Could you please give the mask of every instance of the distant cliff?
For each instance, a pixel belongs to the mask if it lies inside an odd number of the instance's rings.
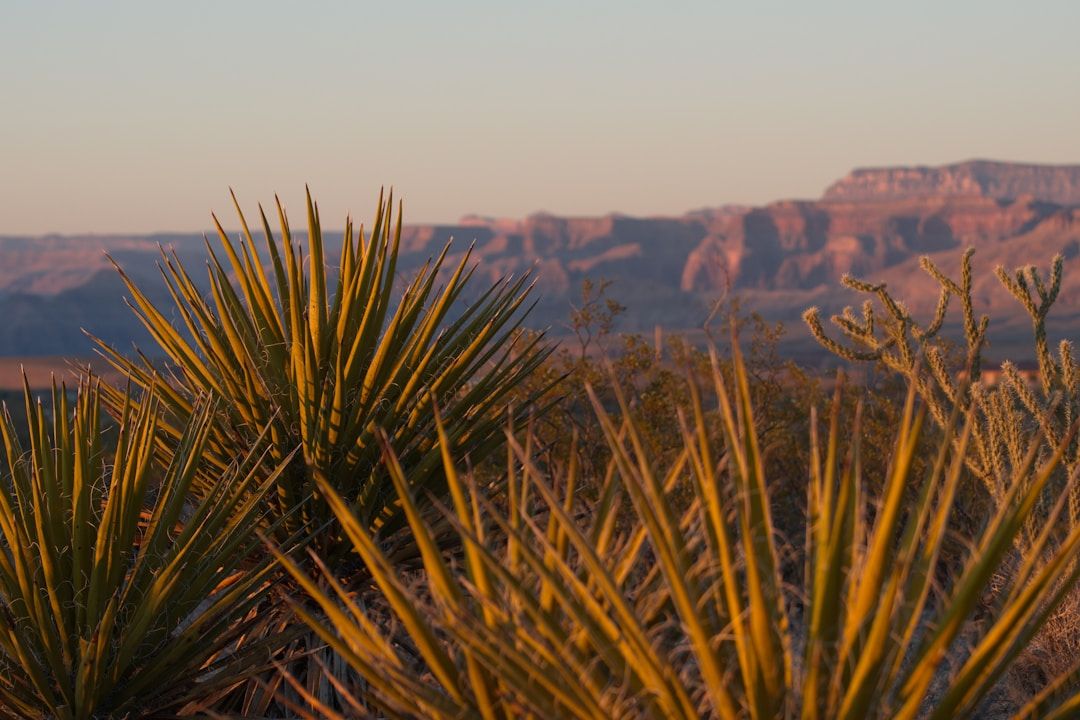
[[[935,167],[918,166],[904,167],[860,168],[830,186],[824,194],[824,200],[893,200],[932,196],[971,195],[1008,200],[1029,196],[1035,199],[1063,205],[1080,205],[1080,165],[1049,165],[1013,163],[982,160],[974,160],[960,163]]]
[[[885,282],[917,312],[934,302],[937,293],[917,266],[918,256],[930,253],[943,268],[957,260],[963,247],[975,246],[980,276],[977,301],[992,313],[1014,313],[1015,307],[997,288],[991,270],[997,263],[1009,267],[1034,262],[1047,263],[1056,252],[1066,253],[1066,288],[1061,295],[1057,317],[1067,318],[1063,332],[1080,332],[1080,267],[1080,166],[1038,166],[978,161],[933,168],[889,168],[855,171],[829,188],[821,200],[781,201],[758,207],[723,206],[674,217],[632,217],[621,215],[575,219],[539,213],[522,219],[496,219],[470,216],[455,224],[405,226],[399,275],[404,279],[453,237],[452,260],[473,244],[480,282],[536,269],[541,300],[532,324],[560,329],[585,277],[612,279],[611,295],[628,307],[624,328],[650,330],[657,323],[673,329],[699,327],[716,297],[732,290],[768,318],[792,322],[793,332],[801,331],[798,315],[808,303],[831,309],[852,299],[839,288],[839,277],[848,272]],[[85,327],[121,345],[147,340],[121,299],[124,291],[102,253],[107,249],[138,283],[166,301],[155,267],[158,242],[172,248],[192,270],[201,266],[205,251],[200,235],[0,237],[0,355],[83,353],[89,348],[78,328]]]

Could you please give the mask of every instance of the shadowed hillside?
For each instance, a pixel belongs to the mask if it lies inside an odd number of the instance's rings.
[[[622,329],[647,330],[658,324],[674,330],[700,327],[715,299],[730,290],[747,297],[766,318],[791,322],[808,303],[833,312],[851,299],[835,288],[844,272],[887,283],[917,311],[932,311],[931,282],[917,268],[917,257],[930,253],[946,268],[967,245],[977,247],[976,266],[987,282],[977,288],[976,298],[992,310],[1007,335],[1016,312],[989,273],[995,264],[1014,266],[1061,252],[1066,256],[1065,291],[1057,309],[1060,328],[1071,330],[1080,319],[1080,293],[1070,292],[1080,257],[1080,166],[1044,166],[975,161],[942,167],[859,169],[831,186],[820,201],[782,201],[759,207],[722,206],[673,217],[640,218],[618,215],[590,218],[567,218],[541,213],[522,219],[467,217],[457,224],[407,226],[403,232],[400,276],[407,277],[453,238],[452,261],[473,245],[479,275],[487,279],[536,269],[542,300],[531,320],[533,325],[559,328],[585,277],[613,280],[609,294],[628,307]],[[82,354],[89,348],[77,329],[85,328],[120,346],[145,339],[122,301],[121,286],[103,253],[107,250],[142,286],[157,287],[158,243],[174,249],[189,266],[198,267],[205,252],[202,238],[195,235],[97,236],[0,237],[0,355]],[[802,327],[793,327],[790,342],[803,341]]]

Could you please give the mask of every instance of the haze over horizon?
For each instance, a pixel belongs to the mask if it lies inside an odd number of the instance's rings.
[[[227,186],[233,186],[247,209],[279,192],[296,217],[301,214],[303,185],[309,182],[330,228],[349,211],[362,221],[370,214],[379,186],[392,184],[405,199],[407,222],[452,222],[464,215],[519,217],[541,210],[563,215],[668,215],[725,203],[758,204],[781,198],[813,198],[853,167],[949,163],[974,158],[1060,164],[1080,161],[1080,49],[1072,37],[1080,19],[1080,4],[1060,0],[1027,6],[1004,2],[911,3],[884,8],[856,2],[642,5],[608,2],[519,5],[471,0],[453,5],[324,3],[314,10],[283,2],[189,3],[177,7],[125,2],[11,4],[0,29],[0,97],[4,98],[0,155],[0,234],[190,232],[208,227],[210,210],[231,217]]]

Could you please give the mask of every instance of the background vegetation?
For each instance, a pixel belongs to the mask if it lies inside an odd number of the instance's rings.
[[[370,232],[347,223],[339,267],[326,269],[318,208],[308,199],[308,255],[292,241],[286,212],[278,205],[278,238],[260,209],[267,247],[258,250],[246,225],[237,244],[222,230],[203,284],[164,251],[161,273],[174,305],[162,309],[129,281],[134,308],[167,362],[101,348],[131,388],[85,382],[75,400],[61,387],[42,405],[29,393],[1,426],[7,451],[0,488],[0,710],[11,717],[584,717],[857,718],[997,716],[1071,717],[1080,705],[1071,649],[1076,646],[1080,539],[1075,362],[1068,344],[1049,352],[1045,325],[1060,288],[1060,261],[1046,277],[1027,267],[998,276],[1031,315],[1039,367],[1033,383],[1007,364],[997,379],[981,365],[985,320],[972,302],[970,254],[956,280],[925,264],[942,288],[937,313],[919,324],[884,287],[846,279],[879,303],[832,318],[851,345],[833,340],[812,310],[806,320],[823,345],[872,371],[819,378],[777,355],[780,329],[731,302],[718,305],[703,341],[613,334],[621,307],[606,283],[587,283],[567,328],[577,340],[557,349],[519,325],[530,299],[526,278],[506,280],[468,297],[469,260],[449,268],[437,257],[414,278],[395,273],[401,212],[381,197]],[[941,334],[951,300],[960,303],[964,342],[951,345]]]

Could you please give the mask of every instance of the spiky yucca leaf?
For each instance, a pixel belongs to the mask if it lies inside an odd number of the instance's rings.
[[[724,439],[721,446],[711,440],[700,393],[680,419],[685,441],[682,455],[668,467],[655,467],[633,421],[616,421],[598,401],[594,406],[613,458],[599,505],[583,508],[574,494],[577,468],[572,465],[544,468],[511,436],[511,507],[493,503],[455,469],[449,436],[439,436],[454,507],[446,509],[465,549],[464,564],[438,553],[433,529],[415,509],[417,500],[388,446],[385,456],[403,509],[423,551],[427,583],[419,589],[407,583],[343,499],[324,486],[333,510],[386,597],[399,623],[372,624],[340,584],[321,590],[296,563],[284,558],[285,566],[316,600],[322,616],[300,606],[296,611],[364,678],[366,694],[386,717],[773,718],[945,718],[969,716],[1077,579],[1080,533],[1046,534],[1038,550],[1049,562],[1025,564],[998,592],[989,616],[979,615],[992,580],[1061,457],[1036,468],[1032,451],[1011,495],[976,539],[965,569],[935,595],[930,588],[941,576],[939,553],[953,506],[971,420],[956,415],[940,441],[935,464],[927,477],[915,477],[912,468],[924,417],[912,394],[908,399],[879,504],[872,505],[861,491],[858,426],[843,429],[836,398],[824,453],[815,446],[809,477],[805,588],[788,589],[783,582],[745,367],[736,349],[732,382],[725,381],[714,354],[714,381]],[[614,521],[615,495],[628,499],[634,520],[627,529]],[[629,417],[627,400],[619,395],[622,417]],[[977,619],[983,633],[968,644]]]
[[[394,216],[392,199],[380,197],[370,234],[347,219],[335,278],[328,276],[319,208],[307,195],[308,259],[293,235],[285,212],[279,201],[280,246],[260,206],[269,274],[244,216],[233,198],[243,232],[237,245],[215,220],[226,260],[222,261],[209,245],[208,298],[175,256],[162,252],[161,272],[183,327],[179,328],[120,270],[132,296],[134,310],[176,371],[166,374],[144,359],[133,360],[100,342],[107,359],[137,386],[159,385],[170,418],[161,429],[175,440],[192,410],[192,398],[208,391],[223,399],[221,416],[208,442],[209,455],[222,468],[247,447],[258,430],[269,425],[275,459],[281,459],[298,447],[302,450],[280,480],[273,504],[278,517],[302,503],[304,512],[283,528],[289,534],[301,523],[322,530],[314,542],[323,554],[335,555],[347,549],[316,486],[320,480],[346,498],[368,529],[381,529],[384,536],[404,523],[394,491],[381,466],[376,428],[387,431],[413,486],[442,496],[443,485],[433,440],[432,397],[444,408],[446,427],[461,452],[477,462],[501,441],[501,407],[510,391],[547,356],[541,339],[517,340],[529,287],[525,276],[488,287],[475,302],[457,307],[472,275],[469,252],[452,269],[444,267],[449,245],[400,291],[397,270],[401,233],[401,210]],[[194,489],[205,496],[213,488],[198,481]],[[109,396],[115,403],[123,393],[113,388]]]
[[[26,388],[29,448],[23,448],[6,410],[0,428],[6,452],[6,467],[0,483],[0,717],[51,718],[141,717],[179,707],[266,664],[276,638],[244,644],[243,652],[235,652],[237,640],[251,627],[243,618],[266,593],[270,559],[248,561],[259,540],[252,532],[263,510],[260,498],[270,490],[278,474],[264,470],[265,442],[258,442],[219,476],[210,494],[194,504],[189,493],[212,429],[213,405],[197,401],[167,466],[160,466],[154,459],[154,437],[158,429],[159,404],[153,392],[138,406],[121,404],[115,454],[109,458],[102,446],[98,384],[82,384],[72,408],[64,387],[53,387],[51,408],[36,402]]]

